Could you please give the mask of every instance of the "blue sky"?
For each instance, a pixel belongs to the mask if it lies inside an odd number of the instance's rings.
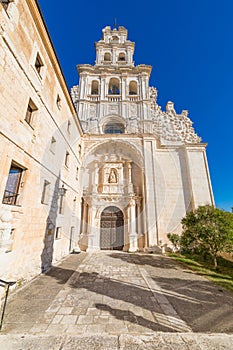
[[[158,102],[164,110],[167,101],[172,100],[178,113],[183,109],[188,109],[196,131],[201,136],[203,141],[208,143],[207,152],[211,177],[216,204],[220,208],[230,210],[233,205],[233,149],[232,145],[233,137],[233,37],[233,0],[157,0],[133,1],[125,0],[121,2],[101,1],[81,1],[71,0],[67,2],[51,0],[39,0],[40,5],[65,76],[69,87],[78,84],[76,65],[83,63],[93,64],[95,59],[94,42],[100,40],[102,28],[108,25],[113,26],[115,16],[118,24],[127,28],[129,32],[129,39],[136,42],[136,49],[134,58],[136,64],[146,63],[153,66],[150,84],[159,90]]]

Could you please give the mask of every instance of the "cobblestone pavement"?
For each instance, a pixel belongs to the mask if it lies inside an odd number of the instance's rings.
[[[59,266],[53,268],[45,275],[41,275],[11,295],[7,307],[3,330],[0,339],[0,349],[60,349],[181,349],[233,349],[233,298],[231,294],[208,281],[203,277],[196,274],[169,258],[159,255],[131,254],[114,251],[102,251],[97,253],[89,254],[83,253],[67,257]]]

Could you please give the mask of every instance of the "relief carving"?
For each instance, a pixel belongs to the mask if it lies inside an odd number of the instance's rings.
[[[174,103],[169,101],[166,106],[166,112],[162,112],[160,107],[156,103],[151,105],[151,109],[153,124],[153,131],[156,135],[160,137],[161,141],[177,142],[186,143],[200,143],[201,139],[195,132],[192,126],[193,122],[189,119],[187,110],[183,110],[181,114],[177,114],[174,107]]]
[[[119,182],[117,180],[117,170],[112,168],[110,171],[110,173],[108,179],[108,183],[115,183]]]
[[[119,109],[118,104],[110,104],[108,107],[108,113],[111,114],[118,114],[118,107]]]

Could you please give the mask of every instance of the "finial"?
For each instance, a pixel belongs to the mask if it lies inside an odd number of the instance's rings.
[[[116,29],[118,25],[117,24],[117,18],[115,18],[114,21],[114,29]]]

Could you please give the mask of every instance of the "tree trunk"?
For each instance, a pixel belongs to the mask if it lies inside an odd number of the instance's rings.
[[[214,266],[215,270],[216,270],[218,266],[217,261],[217,257],[218,256],[214,255]]]

